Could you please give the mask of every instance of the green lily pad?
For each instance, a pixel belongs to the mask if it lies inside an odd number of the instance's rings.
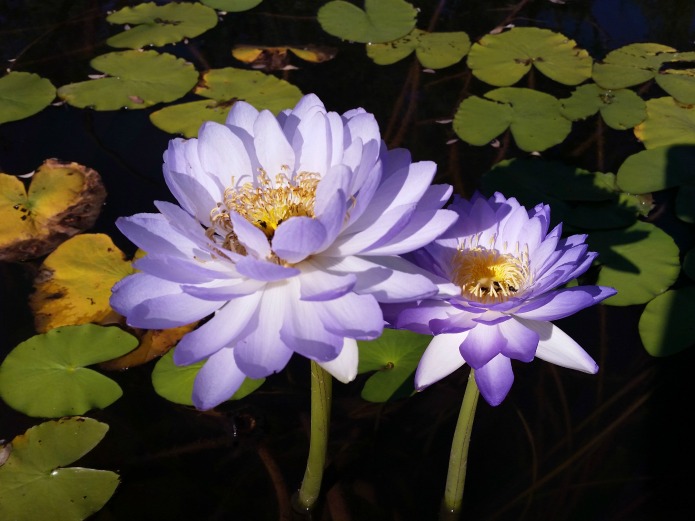
[[[204,4],[215,9],[227,12],[241,12],[249,10],[259,5],[263,0],[199,0]]]
[[[365,0],[365,10],[361,9],[355,5],[341,0],[336,0],[325,3],[318,11],[317,15],[319,23],[324,31],[341,39],[361,43],[380,43],[393,41],[403,37],[413,30],[416,23],[417,11],[413,5],[404,0]]]
[[[640,318],[638,328],[643,345],[649,354],[656,357],[662,357],[676,354],[695,344],[695,322],[693,318],[695,314],[695,286],[692,285],[668,291],[656,297],[647,304]]]
[[[32,337],[16,346],[7,356],[0,367],[0,396],[10,407],[32,417],[57,417],[80,414],[95,408],[104,408],[114,402],[122,395],[122,390],[115,381],[85,366],[113,359],[130,351],[138,345],[138,339],[116,327],[105,327],[92,324],[65,326]]]
[[[201,83],[195,88],[195,93],[210,99],[190,102],[166,107],[152,113],[149,118],[155,126],[169,133],[179,133],[186,137],[195,137],[202,123],[208,121],[224,122],[231,107],[236,100],[244,100],[260,110],[267,109],[276,114],[288,107],[294,106],[302,96],[302,92],[295,86],[285,81],[259,71],[231,68],[209,70],[204,74]]]
[[[485,145],[509,127],[518,147],[525,151],[541,151],[560,143],[565,139],[571,130],[571,122],[560,114],[560,102],[548,94],[525,88],[499,88],[485,94],[487,100],[474,96],[465,99],[458,108],[453,121],[453,129],[462,140],[474,145]]]
[[[149,46],[161,46],[197,36],[216,26],[218,21],[216,10],[198,3],[178,3],[174,2],[159,6],[153,2],[149,2],[130,7],[125,7],[108,15],[105,20],[114,24],[127,24],[134,27],[106,39],[106,43],[112,47],[137,49]]]
[[[49,106],[56,96],[56,89],[50,81],[36,74],[24,72],[11,72],[0,79],[0,124],[25,118],[37,113]]]
[[[58,89],[58,96],[71,105],[82,108],[90,107],[99,110],[115,110],[123,108],[136,109],[145,108],[161,102],[171,102],[183,96],[193,88],[198,80],[198,73],[191,64],[170,54],[153,51],[140,51],[130,50],[110,53],[96,57],[90,62],[92,67],[108,75],[108,77],[65,85]]]
[[[686,104],[695,104],[695,69],[669,69],[663,70],[656,77],[656,82],[665,91],[681,103]]]
[[[647,118],[634,128],[634,134],[644,145],[648,149],[678,144],[695,144],[695,110],[693,106],[679,104],[672,97],[653,98],[646,102],[647,110]]]
[[[395,63],[403,59],[415,51],[418,59],[424,68],[441,69],[458,63],[469,51],[471,44],[469,36],[464,32],[453,32],[431,33],[416,28],[407,35],[399,39],[385,43],[371,43],[366,46],[367,54],[376,64],[387,65]]]
[[[50,520],[55,521],[80,521],[100,510],[113,494],[119,483],[118,474],[108,471],[77,467],[66,467],[86,454],[100,442],[108,430],[108,425],[87,417],[72,417],[43,423],[28,429],[25,433],[14,438],[11,443],[11,453],[4,465],[0,466],[0,519],[18,521]]]
[[[576,42],[559,33],[544,29],[532,27],[515,27],[508,31],[497,34],[487,34],[472,46],[467,61],[473,75],[482,81],[495,86],[511,86],[521,79],[533,66],[544,75],[560,83],[567,85],[576,85],[591,77],[592,59],[586,51],[578,47]]]
[[[681,220],[688,223],[695,223],[695,185],[691,184],[687,184],[680,187],[676,196],[675,209],[676,216]]]
[[[575,121],[589,117],[599,112],[608,126],[617,130],[631,129],[646,118],[646,108],[644,100],[632,91],[627,89],[611,90],[604,90],[594,83],[579,86],[569,98],[561,100],[561,113],[570,120]]]
[[[152,373],[153,388],[157,394],[171,402],[183,405],[193,406],[192,395],[195,377],[204,364],[204,361],[186,366],[177,366],[173,360],[173,351],[169,351],[157,361]],[[252,393],[265,382],[265,378],[257,379],[246,378],[230,400],[238,400]]]
[[[683,146],[675,145],[648,149],[627,157],[618,170],[617,175],[617,182],[620,188],[628,192],[640,194],[662,190],[687,183],[695,183],[695,146]]]
[[[640,84],[655,78],[658,74],[663,64],[668,62],[691,61],[695,59],[695,52],[678,53],[675,49],[664,45],[652,43],[633,43],[610,52],[602,61],[594,64],[592,76],[594,81],[605,89],[620,89]]]
[[[366,382],[361,394],[362,398],[368,401],[379,403],[413,393],[413,387],[412,382],[408,383],[432,337],[403,330],[385,329],[380,337],[372,341],[358,341],[359,353],[359,360],[358,373],[377,371]]]
[[[591,250],[599,252],[598,260],[602,265],[598,278],[598,284],[613,287],[618,290],[617,294],[604,301],[605,304],[620,306],[645,303],[668,290],[678,277],[680,270],[679,249],[671,237],[661,229],[650,223],[638,221],[628,228],[608,231],[596,231],[589,235],[588,242]]]
[[[682,265],[683,272],[687,275],[690,279],[695,280],[695,248],[693,248],[688,251],[684,257]]]

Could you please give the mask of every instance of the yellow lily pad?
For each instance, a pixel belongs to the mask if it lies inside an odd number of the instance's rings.
[[[31,179],[28,190],[23,181],[12,175],[0,174],[0,261],[22,261],[43,256],[53,250],[68,238],[91,227],[97,219],[106,196],[106,192],[99,174],[93,169],[71,162],[64,162],[54,159],[48,159],[39,168]]]

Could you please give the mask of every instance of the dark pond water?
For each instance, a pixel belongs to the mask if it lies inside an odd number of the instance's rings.
[[[669,359],[652,359],[642,348],[636,328],[640,309],[604,307],[587,310],[557,323],[595,356],[602,370],[593,377],[541,363],[515,365],[516,381],[507,399],[497,408],[479,404],[472,440],[463,513],[465,519],[691,519],[695,508],[693,497],[695,459],[693,413],[695,355],[691,349]],[[167,402],[152,391],[149,365],[113,375],[125,390],[124,397],[106,409],[88,414],[111,426],[105,441],[80,463],[119,472],[123,483],[95,520],[217,520],[278,519],[302,476],[308,444],[309,392],[308,363],[295,358],[284,373],[271,377],[255,394],[206,414]],[[363,45],[343,43],[323,32],[313,18],[320,2],[267,0],[251,12],[229,15],[219,26],[191,42],[166,49],[192,61],[198,69],[235,66],[229,51],[235,43],[332,45],[340,49],[334,61],[277,73],[306,92],[316,92],[330,109],[341,112],[359,105],[376,114],[388,144],[410,148],[415,159],[433,159],[439,163],[438,181],[454,184],[456,191],[467,196],[477,187],[481,177],[499,158],[497,149],[446,143],[455,137],[450,126],[435,121],[451,118],[460,98],[483,87],[456,66],[427,75],[408,59],[389,67],[379,67],[366,58]],[[348,385],[336,384],[325,490],[314,519],[351,520],[435,520],[444,485],[449,447],[467,375],[464,368],[422,394],[385,404],[370,404],[359,398],[365,376]],[[45,158],[56,157],[90,166],[103,176],[109,196],[94,231],[106,232],[128,254],[134,249],[112,225],[116,217],[153,209],[153,199],[172,200],[161,178],[161,157],[170,136],[149,123],[147,111],[97,112],[56,105],[26,120],[0,125],[0,171],[17,174],[33,171]],[[562,31],[597,58],[627,43],[649,41],[693,51],[695,36],[695,2],[638,0],[490,1],[413,1],[421,9],[419,26],[444,31],[465,30],[473,41],[494,28],[511,23]],[[104,12],[137,2],[85,0],[0,0],[0,56],[5,67],[42,74],[58,86],[87,77],[91,57],[110,51],[103,41],[117,30],[104,22]],[[36,264],[0,265],[0,360],[13,346],[34,334],[26,301]],[[635,141],[607,133],[603,157],[579,147],[593,130],[578,124],[570,140],[547,153],[588,169],[613,171],[627,153],[638,149]],[[0,404],[0,438],[10,439],[38,422]]]

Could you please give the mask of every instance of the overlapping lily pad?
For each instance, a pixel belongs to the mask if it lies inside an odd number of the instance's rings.
[[[123,25],[127,24],[132,27],[107,39],[106,43],[112,47],[137,49],[149,46],[161,46],[197,36],[214,27],[218,21],[216,10],[198,3],[182,3],[174,2],[159,6],[153,2],[148,2],[129,7],[125,7],[108,15],[105,19],[110,23]]]
[[[617,130],[632,129],[646,118],[646,109],[645,102],[634,92],[628,89],[610,90],[601,89],[598,85],[592,83],[579,86],[569,98],[561,100],[561,111],[564,116],[573,121],[587,118],[599,112],[608,126]]]
[[[194,87],[198,79],[198,73],[191,64],[170,54],[153,51],[142,51],[131,50],[108,53],[94,58],[90,63],[93,68],[107,75],[107,77],[65,85],[58,89],[58,96],[71,105],[82,108],[93,108],[97,110],[140,109],[162,102],[171,102],[183,96]]]
[[[242,100],[254,105],[258,110],[267,109],[276,114],[284,109],[295,105],[302,96],[302,92],[295,86],[285,81],[261,72],[234,68],[212,69],[204,74],[201,82],[194,92],[208,99],[171,106],[152,113],[149,119],[159,128],[170,133],[179,133],[186,137],[195,137],[201,124],[205,121],[214,121],[222,123],[226,120],[227,113],[235,101]]]
[[[318,20],[323,30],[332,35],[349,41],[361,43],[380,43],[393,41],[405,36],[414,28],[416,23],[417,11],[412,4],[403,0],[365,0],[365,6],[364,10],[351,3],[340,0],[335,0],[326,3],[319,9],[317,14]]]
[[[471,44],[469,36],[464,32],[451,32],[431,33],[416,28],[407,35],[394,41],[383,43],[371,43],[366,46],[368,56],[376,63],[380,65],[387,65],[395,63],[405,58],[415,51],[418,60],[424,68],[441,69],[458,63],[469,51]]]
[[[0,78],[0,124],[25,118],[37,113],[47,107],[56,98],[56,89],[50,81],[36,74],[24,72],[11,72]]]
[[[467,62],[474,76],[491,85],[503,87],[515,84],[533,67],[546,76],[564,85],[576,85],[591,77],[592,59],[586,51],[578,47],[576,42],[559,33],[544,29],[532,27],[515,27],[508,31],[497,34],[488,34],[472,45]]]
[[[204,4],[215,9],[228,12],[240,12],[252,9],[261,3],[263,0],[199,0]]]
[[[617,175],[617,183],[625,191],[638,194],[658,191],[673,187],[695,182],[695,145],[673,145],[648,149],[627,157],[618,170]]]
[[[0,397],[12,408],[33,417],[57,417],[80,414],[95,408],[104,408],[118,399],[122,394],[121,388],[115,381],[87,367],[94,364],[120,356],[135,348],[138,342],[136,338],[117,327],[107,327],[90,324],[67,326],[34,336],[15,347],[7,356],[0,367]]]
[[[119,483],[118,474],[108,471],[77,467],[67,467],[93,449],[103,438],[108,430],[108,425],[87,417],[72,417],[43,423],[31,428],[11,441],[9,458],[0,467],[0,519],[18,521],[50,520],[55,521],[81,521],[101,509],[113,494]]]
[[[290,64],[290,56],[294,55],[305,61],[313,63],[321,63],[333,59],[337,52],[336,48],[327,46],[307,45],[302,47],[282,46],[269,46],[247,45],[240,44],[235,46],[232,50],[232,55],[238,60],[248,64],[254,69],[273,70],[289,70],[298,68]]]
[[[655,298],[647,304],[640,318],[639,325],[639,331],[642,342],[647,352],[654,356],[660,357],[673,355],[695,344],[695,322],[693,318],[695,314],[695,286],[692,285],[670,290]]]
[[[647,118],[634,129],[634,134],[644,145],[648,149],[672,145],[687,144],[691,145],[695,144],[695,107],[690,105],[683,105],[670,97],[653,98],[646,102],[647,110]]]

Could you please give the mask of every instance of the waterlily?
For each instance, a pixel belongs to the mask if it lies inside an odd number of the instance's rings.
[[[387,149],[373,115],[360,108],[341,114],[327,111],[317,96],[311,94],[277,116],[238,100],[231,109],[224,125],[206,121],[195,139],[173,139],[164,155],[164,179],[178,203],[155,201],[159,213],[143,213],[117,220],[118,229],[147,254],[134,263],[139,272],[115,284],[110,304],[135,328],[166,329],[202,320],[202,326],[184,336],[175,349],[173,361],[182,366],[206,360],[194,382],[193,401],[199,409],[209,409],[230,398],[246,377],[261,378],[283,369],[295,352],[315,362],[343,383],[355,378],[357,370],[357,341],[378,338],[385,324],[380,305],[426,298],[446,290],[446,284],[438,285],[428,273],[399,256],[430,243],[456,220],[456,213],[442,209],[453,189],[448,185],[431,185],[437,166],[431,161],[413,162],[407,149]]]
[[[448,208],[459,215],[458,222],[432,243],[407,256],[421,267],[459,287],[458,295],[424,299],[411,304],[385,305],[393,326],[434,335],[419,363],[415,377],[415,387],[421,390],[452,373],[467,363],[474,371],[476,384],[485,400],[492,406],[500,404],[508,394],[514,379],[512,360],[530,362],[536,357],[557,365],[595,374],[599,367],[586,351],[551,321],[565,317],[614,295],[614,288],[590,285],[561,287],[586,272],[598,254],[588,251],[585,235],[573,235],[563,239],[561,223],[549,232],[550,208],[543,203],[527,211],[514,197],[506,198],[499,192],[488,199],[477,193],[469,200],[456,196]]]

